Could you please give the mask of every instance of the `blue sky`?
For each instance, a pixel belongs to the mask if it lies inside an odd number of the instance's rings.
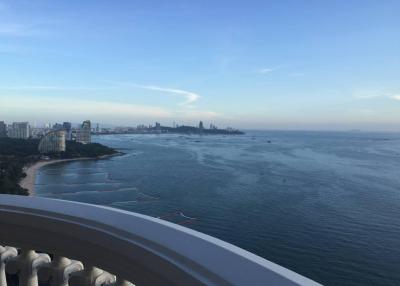
[[[10,1],[0,0],[0,121],[27,120],[40,123],[70,120],[76,122],[86,119],[96,122],[120,125],[133,125],[158,121],[167,124],[178,123],[193,124],[201,120],[223,126],[264,129],[328,129],[400,130],[400,1],[344,1],[199,1],[123,1],[79,0],[59,1]]]

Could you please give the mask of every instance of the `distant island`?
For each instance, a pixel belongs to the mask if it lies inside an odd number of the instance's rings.
[[[73,141],[66,141],[66,151],[52,154],[40,154],[38,150],[39,139],[17,139],[4,137],[6,138],[0,138],[0,193],[22,195],[29,195],[29,190],[20,185],[21,180],[27,176],[26,171],[26,166],[32,166],[41,162],[41,166],[50,163],[75,160],[80,159],[94,159],[117,154],[120,152],[106,146],[96,143],[84,144]]]
[[[154,127],[153,130],[158,131],[158,130],[162,133],[169,133],[188,134],[196,134],[217,135],[240,135],[244,134],[244,132],[234,129],[216,129],[218,128],[211,129],[201,128],[190,126],[186,126],[182,125],[184,126],[172,127],[168,127],[160,126],[157,130],[157,127]]]
[[[154,126],[152,125],[140,125],[136,127],[119,127],[111,129],[109,128],[102,128],[101,130],[97,127],[93,133],[97,135],[116,134],[162,134],[166,133],[173,134],[187,134],[210,135],[241,135],[245,133],[235,128],[229,128],[221,129],[211,124],[209,128],[205,128],[202,121],[200,121],[198,127],[194,126],[181,125],[177,125],[172,127],[164,126],[157,122]]]

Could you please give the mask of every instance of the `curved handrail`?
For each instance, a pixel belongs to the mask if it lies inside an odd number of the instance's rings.
[[[138,285],[288,285],[321,285],[309,279],[233,245],[202,233],[162,220],[139,214],[102,206],[52,199],[6,195],[0,195],[0,242],[18,247],[38,250],[80,260],[86,265],[96,266]]]

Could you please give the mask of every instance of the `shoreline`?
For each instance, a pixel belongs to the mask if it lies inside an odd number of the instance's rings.
[[[75,161],[94,160],[98,160],[110,158],[116,156],[123,155],[123,153],[119,152],[114,154],[106,155],[95,157],[83,157],[79,158],[61,159],[40,160],[28,166],[24,166],[23,170],[27,176],[20,180],[19,185],[23,188],[28,190],[29,196],[34,196],[34,189],[37,172],[43,167],[48,165]]]

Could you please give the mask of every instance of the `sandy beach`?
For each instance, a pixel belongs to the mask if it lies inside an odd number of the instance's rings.
[[[67,159],[63,159],[45,160],[39,161],[31,165],[27,166],[24,167],[24,172],[26,173],[26,177],[21,180],[19,184],[22,188],[24,188],[28,190],[30,195],[34,195],[34,190],[36,175],[39,169],[47,165],[53,164],[60,163],[82,160],[94,160],[103,159],[118,155],[121,155],[121,153],[116,153],[118,154],[107,155],[93,158],[87,157],[77,158]]]

